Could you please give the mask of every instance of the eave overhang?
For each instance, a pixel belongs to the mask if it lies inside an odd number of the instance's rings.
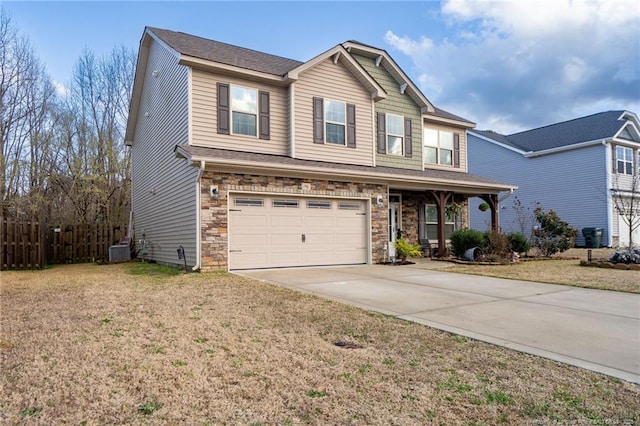
[[[439,190],[452,191],[471,195],[492,194],[516,190],[517,186],[495,182],[479,181],[429,176],[428,172],[378,167],[341,165],[336,163],[328,163],[277,157],[285,162],[269,161],[272,156],[256,154],[254,159],[249,159],[245,156],[234,158],[215,156],[216,152],[223,151],[211,148],[196,148],[197,152],[193,152],[193,147],[178,145],[174,148],[175,155],[179,158],[183,158],[198,167],[203,160],[208,168],[212,168],[219,172],[256,174],[260,175],[302,177],[369,183],[385,184],[397,189],[421,191],[430,190]],[[459,171],[461,177],[482,178]],[[449,172],[455,175],[459,172]]]

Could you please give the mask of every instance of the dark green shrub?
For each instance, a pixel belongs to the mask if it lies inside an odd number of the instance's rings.
[[[508,240],[510,244],[511,251],[518,253],[526,253],[531,248],[527,239],[523,234],[518,232],[514,232],[507,235]]]
[[[453,232],[450,238],[452,247],[453,255],[457,257],[462,257],[467,249],[475,247],[484,247],[484,234],[480,231],[469,229],[461,229]]]
[[[577,229],[573,228],[566,222],[561,220],[557,215],[553,209],[546,212],[540,207],[536,207],[535,214],[538,226],[533,232],[534,242],[534,246],[538,248],[544,256],[550,256],[556,253],[565,251],[573,246],[577,235]]]

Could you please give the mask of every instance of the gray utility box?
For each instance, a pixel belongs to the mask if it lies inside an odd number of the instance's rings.
[[[127,261],[130,260],[130,250],[128,244],[121,244],[117,245],[113,245],[109,247],[109,262]]]

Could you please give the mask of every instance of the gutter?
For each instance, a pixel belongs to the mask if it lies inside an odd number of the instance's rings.
[[[607,247],[613,247],[613,203],[611,191],[612,185],[611,187],[612,163],[612,151],[609,147],[609,142],[606,140],[602,140],[601,143],[605,150],[606,169],[605,178],[605,190],[607,227]]]
[[[501,192],[518,188],[514,185],[483,183],[437,178],[430,178],[426,179],[421,177],[408,175],[394,177],[383,173],[376,173],[353,170],[331,169],[297,165],[277,165],[273,163],[259,162],[242,162],[238,161],[232,162],[226,159],[206,158],[199,156],[191,156],[178,146],[175,153],[195,163],[205,161],[212,165],[217,165],[222,170],[237,168],[248,169],[269,175],[280,170],[333,178],[340,177],[353,179],[358,178],[386,184],[412,184],[421,186],[427,184],[439,187],[433,189],[445,189],[451,187],[463,188],[468,191],[475,189],[479,194],[487,190]],[[462,178],[466,173],[461,173]]]
[[[196,262],[191,271],[199,271],[201,268],[201,201],[201,180],[206,164],[205,160],[200,160],[200,165],[197,176],[196,181],[196,204],[197,208],[196,213],[196,227],[197,231],[196,236]]]

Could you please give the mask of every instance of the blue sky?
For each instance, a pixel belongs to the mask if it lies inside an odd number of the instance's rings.
[[[147,1],[137,2],[51,1],[41,2],[0,0],[3,8],[23,35],[27,36],[53,79],[60,85],[68,84],[76,60],[85,48],[104,56],[115,46],[123,45],[136,50],[145,25],[184,32],[303,61],[309,59],[343,41],[354,40],[386,49],[430,100],[437,106],[478,123],[478,128],[510,133],[611,109],[628,109],[640,115],[640,3],[632,0],[552,0],[490,1],[458,0],[418,2],[321,2],[299,1],[277,2]]]

